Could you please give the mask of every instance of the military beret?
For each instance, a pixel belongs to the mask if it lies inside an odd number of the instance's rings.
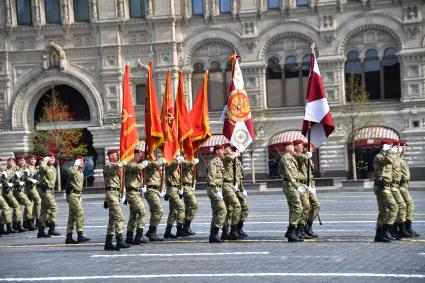
[[[294,140],[293,143],[294,145],[303,144],[303,140],[297,139],[298,140]]]
[[[221,149],[224,149],[223,145],[219,144],[215,144],[217,145],[214,145],[214,151]]]
[[[18,154],[17,156],[17,160],[24,159],[25,159],[25,155],[23,154]]]
[[[399,144],[400,142],[400,146],[407,146],[407,142],[405,141],[400,141]]]
[[[222,145],[224,149],[228,147],[231,147],[232,146],[231,143],[225,143]]]
[[[291,145],[295,144],[291,141],[286,141],[282,142],[282,145],[285,147],[289,145]]]
[[[232,151],[236,152],[238,150],[236,146],[232,145],[231,147]]]
[[[83,159],[84,161],[85,157],[79,154],[75,154],[77,155],[74,155],[74,160],[81,159]]]
[[[35,158],[36,159],[37,158],[35,154],[31,153],[27,155],[27,159]]]
[[[50,152],[46,155],[49,157],[55,157],[54,152]]]
[[[109,149],[107,152],[107,154],[108,156],[114,154],[114,153],[118,153],[118,150],[116,149]]]
[[[382,145],[386,144],[391,145],[393,145],[393,140],[389,139],[383,139],[380,144]]]
[[[7,160],[8,161],[12,159],[15,161],[16,161],[15,156],[12,155],[8,157]]]

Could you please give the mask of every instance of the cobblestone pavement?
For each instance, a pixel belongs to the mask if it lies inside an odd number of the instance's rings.
[[[374,228],[377,210],[375,196],[370,192],[334,192],[320,194],[322,226],[315,223],[314,228],[321,238],[293,244],[282,240],[287,225],[288,211],[283,194],[249,195],[250,215],[244,230],[250,235],[247,240],[217,244],[208,244],[210,205],[208,198],[199,196],[200,211],[192,226],[197,235],[179,240],[147,244],[116,252],[104,252],[103,247],[107,221],[107,211],[102,208],[103,200],[86,198],[84,205],[86,217],[85,235],[93,240],[85,244],[69,246],[64,244],[68,209],[66,202],[60,201],[58,228],[63,236],[37,240],[35,231],[0,237],[0,281],[57,281],[61,280],[79,282],[87,281],[110,282],[298,282],[425,282],[425,191],[412,192],[416,208],[414,227],[423,236],[416,239],[409,239],[386,244],[373,242]],[[161,237],[165,229],[166,212],[158,230]],[[168,203],[164,201],[164,211],[168,212]],[[127,219],[129,208],[123,207]]]

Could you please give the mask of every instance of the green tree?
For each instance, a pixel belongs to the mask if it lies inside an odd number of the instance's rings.
[[[341,110],[341,124],[347,146],[351,145],[352,150],[351,154],[352,160],[352,176],[354,180],[357,180],[356,164],[356,155],[355,157],[356,147],[355,142],[358,134],[361,129],[379,124],[381,117],[374,112],[369,103],[369,94],[362,85],[358,77],[351,73],[345,83],[345,92],[347,100],[346,105]]]
[[[56,91],[52,85],[51,92],[47,94],[48,98],[42,108],[42,115],[39,122],[47,125],[52,129],[44,130],[36,130],[34,134],[33,144],[34,146],[34,152],[38,155],[46,154],[50,151],[54,152],[57,157],[56,167],[57,169],[57,182],[58,190],[61,191],[60,159],[71,157],[76,154],[87,155],[87,145],[81,142],[83,135],[83,129],[69,128],[69,121],[73,121],[72,113],[69,110],[68,106],[61,101],[58,91]]]

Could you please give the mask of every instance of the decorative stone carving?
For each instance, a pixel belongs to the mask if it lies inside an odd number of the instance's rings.
[[[61,46],[54,42],[50,42],[49,46],[44,50],[43,55],[43,66],[44,70],[55,69],[57,69],[61,71],[65,70],[66,64],[66,56]]]
[[[67,24],[69,24],[69,4],[68,0],[62,0],[62,23],[66,25]]]

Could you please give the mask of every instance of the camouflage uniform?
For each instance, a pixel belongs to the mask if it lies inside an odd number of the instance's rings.
[[[392,166],[392,180],[391,191],[396,201],[398,206],[397,223],[404,223],[406,220],[406,204],[399,189],[402,176],[401,173],[401,159],[400,154],[396,153],[392,155],[394,155]]]
[[[160,194],[161,188],[161,178],[162,174],[161,167],[161,163],[158,161],[149,161],[149,163],[145,170],[145,183],[147,187],[147,190],[144,195],[148,203],[150,211],[150,224],[148,232],[146,234],[150,241],[161,240],[161,239],[156,237],[156,233],[157,227],[160,222],[163,215],[163,208],[161,202]]]
[[[130,207],[130,213],[128,222],[127,227],[127,234],[126,243],[133,244],[140,244],[142,240],[143,231],[147,214],[142,200],[141,194],[141,190],[143,186],[143,169],[146,167],[141,163],[131,162],[125,165],[125,176],[126,194],[126,198]],[[136,230],[136,236],[133,241],[133,234],[135,228]]]
[[[217,237],[218,231],[222,228],[226,218],[227,209],[222,196],[217,198],[217,193],[222,193],[223,179],[223,173],[224,167],[222,162],[219,157],[216,156],[209,161],[208,166],[208,189],[207,194],[210,199],[212,212],[210,242],[212,241],[212,237]]]
[[[391,191],[392,179],[392,164],[394,161],[394,154],[389,151],[386,152],[382,151],[376,155],[374,161],[375,174],[374,179],[374,185],[373,189],[377,198],[378,212],[379,210],[377,221],[377,231],[375,241],[382,241],[383,238],[386,242],[390,240],[390,228],[395,222],[397,217],[398,207]]]
[[[230,219],[231,225],[237,225],[240,219],[241,206],[237,197],[236,198],[235,190],[233,184],[237,184],[236,181],[235,169],[236,169],[234,164],[235,160],[235,156],[231,155],[225,155],[222,161],[223,161],[224,170],[223,173],[223,195],[227,210],[227,214],[226,219]],[[230,216],[229,207],[231,207],[232,213]]]
[[[37,187],[38,177],[39,173],[37,171],[39,170],[33,165],[27,165],[26,169],[28,169],[30,173],[26,176],[25,189],[25,193],[29,199],[29,200],[33,202],[33,206],[32,215],[33,219],[35,218],[37,221],[40,217],[41,205],[41,199],[38,192]],[[25,208],[24,213],[24,218],[27,218],[28,212]]]
[[[68,185],[66,195],[66,199],[69,205],[69,213],[67,227],[67,234],[71,234],[72,238],[72,233],[75,225],[78,235],[82,235],[83,230],[84,226],[84,213],[82,205],[82,194],[84,179],[84,175],[81,166],[77,165],[69,167],[68,174]]]
[[[13,209],[12,220],[15,224],[16,223],[21,220],[21,211],[20,206],[18,202],[14,196],[13,191],[15,172],[17,169],[17,167],[9,167],[11,168],[6,168],[4,171],[6,172],[7,176],[3,181],[2,195],[4,199],[7,203],[9,207]]]
[[[196,166],[193,162],[184,160],[182,164],[182,182],[184,193],[183,197],[185,206],[185,228],[188,224],[190,228],[190,223],[196,215],[198,210],[198,203],[196,198],[192,187],[194,175],[193,177],[193,167]]]
[[[282,156],[280,160],[279,167],[280,176],[283,180],[282,183],[282,188],[287,200],[288,205],[289,209],[289,224],[288,229],[285,235],[288,239],[288,241],[297,242],[302,240],[296,232],[296,228],[302,220],[303,214],[303,207],[301,202],[300,195],[296,188],[301,188],[301,184],[298,181],[298,166],[297,162],[295,158],[291,153],[287,152]]]
[[[14,186],[13,193],[15,198],[18,202],[21,205],[25,207],[24,211],[26,210],[27,212],[26,217],[24,217],[23,221],[26,222],[31,220],[32,218],[33,205],[31,201],[29,200],[27,196],[23,191],[25,186],[26,178],[24,170],[24,168],[17,167],[15,173],[19,172],[20,177],[14,179]],[[30,229],[34,231],[34,228]]]
[[[297,161],[298,167],[298,180],[302,185],[300,186],[304,189],[304,194],[299,196],[303,207],[303,216],[300,220],[299,224],[303,226],[306,224],[306,221],[309,215],[310,209],[310,205],[309,198],[306,185],[307,185],[307,164],[308,158],[306,153],[300,153],[294,152],[294,156]]]
[[[107,234],[119,236],[124,232],[124,216],[121,208],[120,201],[121,178],[123,169],[121,163],[110,163],[105,166],[103,170],[103,174],[105,182],[106,192],[106,201],[109,208],[109,219],[107,229]]]

